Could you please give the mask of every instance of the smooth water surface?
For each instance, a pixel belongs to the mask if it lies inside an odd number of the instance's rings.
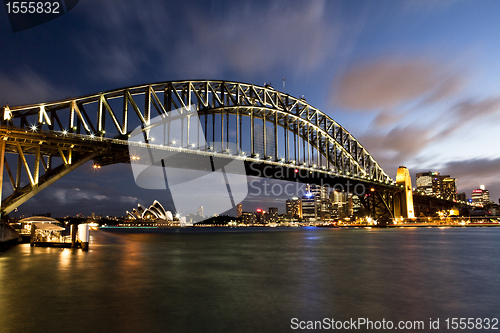
[[[0,332],[291,332],[291,318],[302,320],[322,320],[329,317],[338,320],[363,317],[373,320],[422,320],[428,323],[430,318],[444,320],[449,317],[484,318],[500,317],[500,228],[428,228],[398,229],[258,228],[252,229],[191,229],[174,232],[170,230],[112,231],[93,231],[90,251],[49,248],[32,248],[26,243],[0,253]]]

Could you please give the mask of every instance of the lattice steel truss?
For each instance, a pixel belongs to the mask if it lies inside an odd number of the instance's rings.
[[[143,85],[58,101],[20,106],[4,106],[0,136],[3,140],[0,159],[4,162],[14,189],[13,195],[2,202],[2,211],[7,212],[26,200],[19,200],[21,196],[43,186],[56,175],[59,179],[62,170],[70,171],[89,160],[99,158],[105,163],[127,162],[129,157],[119,159],[115,153],[117,146],[126,144],[129,133],[139,125],[146,130],[153,125],[151,120],[158,115],[169,116],[170,111],[181,108],[188,110],[196,109],[203,133],[180,138],[177,144],[180,148],[206,150],[211,149],[215,153],[222,152],[273,163],[277,162],[328,171],[340,176],[392,185],[392,180],[356,138],[326,114],[310,105],[302,98],[296,98],[276,90],[269,86],[264,87],[242,83],[222,81],[179,81]],[[18,154],[17,178],[12,176],[4,152]],[[21,187],[21,165],[24,165],[29,181],[28,185]],[[24,155],[36,156],[32,173]],[[49,162],[54,157],[61,161],[61,166],[55,171]],[[228,151],[229,143],[236,147],[236,151]],[[40,176],[40,163],[46,173]],[[208,144],[200,144],[200,138]]]

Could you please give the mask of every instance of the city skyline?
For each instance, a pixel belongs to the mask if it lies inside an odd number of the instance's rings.
[[[307,102],[326,113],[342,125],[362,143],[394,180],[399,165],[407,165],[414,183],[416,174],[432,170],[457,178],[457,190],[468,194],[484,184],[495,202],[500,196],[500,154],[492,144],[496,140],[495,124],[500,116],[500,85],[497,79],[500,69],[495,59],[499,49],[495,34],[500,4],[447,1],[428,3],[408,1],[360,2],[339,1],[333,2],[246,2],[242,5],[224,2],[160,2],[137,3],[123,1],[118,8],[110,3],[90,1],[81,3],[62,17],[37,27],[12,34],[5,11],[1,11],[0,38],[7,51],[1,55],[0,104],[17,105],[61,99],[148,82],[195,78],[224,79],[263,85],[267,83],[296,97],[304,96]],[[158,198],[162,202],[169,202],[169,195],[136,187],[129,165],[113,165],[94,170],[87,164],[63,178],[19,208],[19,214],[41,213],[48,210],[57,215],[95,212],[99,214],[116,215],[139,202],[145,205]],[[284,207],[285,198],[249,198],[243,205]]]

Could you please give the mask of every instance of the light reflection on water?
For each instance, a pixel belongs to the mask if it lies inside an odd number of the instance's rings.
[[[302,320],[321,320],[325,317],[340,319],[364,317],[374,320],[422,320],[427,323],[429,318],[466,317],[499,317],[496,311],[500,304],[500,290],[496,282],[500,272],[499,228],[397,229],[361,229],[293,228],[288,229],[271,228],[264,230],[241,230],[235,229],[170,232],[160,230],[135,233],[93,231],[90,252],[70,249],[32,248],[27,244],[17,246],[0,254],[0,325],[2,332],[89,332],[94,331],[155,332],[290,332],[290,319],[296,317]]]

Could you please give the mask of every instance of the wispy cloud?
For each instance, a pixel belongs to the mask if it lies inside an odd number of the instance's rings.
[[[59,87],[53,84],[39,75],[31,69],[25,69],[10,76],[0,74],[0,105],[18,105],[43,102],[64,98],[68,96],[68,90],[63,87]]]
[[[435,139],[438,140],[446,137],[466,126],[470,126],[473,121],[479,119],[500,114],[500,96],[496,96],[494,97],[488,97],[484,99],[467,99],[460,101],[453,105],[447,113],[449,121],[448,126],[436,135]]]
[[[52,191],[47,193],[47,195],[52,196],[56,201],[58,203],[62,205],[71,204],[78,202],[85,201],[95,201],[110,200],[107,196],[90,191],[84,190],[77,188],[69,189],[57,188]]]
[[[329,19],[325,11],[326,2],[275,1],[260,3],[250,1],[234,3],[229,1],[216,10],[211,10],[209,3],[202,6],[190,2],[176,3],[185,10],[176,10],[161,0],[144,2],[122,1],[119,6],[95,1],[95,13],[90,15],[93,28],[99,31],[97,39],[93,33],[81,46],[83,52],[97,70],[90,73],[98,78],[114,82],[136,79],[147,73],[155,78],[167,73],[176,72],[184,77],[199,77],[228,75],[235,73],[250,77],[263,74],[276,67],[286,68],[290,72],[304,73],[324,66],[328,58],[337,48],[342,31],[336,20]]]
[[[251,75],[256,72],[263,73],[276,66],[281,67],[285,66],[299,72],[313,70],[324,64],[327,56],[335,49],[341,30],[327,18],[324,11],[325,1],[318,1],[310,3],[294,2],[291,6],[289,2],[275,1],[264,5],[251,2],[247,2],[243,5],[232,6],[224,15],[217,17],[210,17],[200,12],[196,12],[187,19],[195,41],[186,42],[180,55],[187,56],[190,61],[195,61],[193,57],[201,57],[210,59],[209,67],[215,68],[220,72],[226,72],[228,65],[234,70],[245,75]]]
[[[464,93],[469,81],[465,71],[458,71],[459,66],[446,64],[426,57],[396,58],[388,55],[372,62],[354,63],[341,79],[337,88],[333,93],[333,102],[340,107],[357,112],[367,112],[376,114],[369,132],[359,138],[377,158],[394,167],[416,156],[434,142],[445,140],[468,124],[469,125],[488,116],[500,115],[500,96],[473,96],[470,92]]]
[[[408,126],[406,127],[396,127],[387,133],[381,133],[375,132],[363,135],[359,138],[368,150],[382,166],[386,170],[395,172],[398,166],[409,161],[431,142],[432,138],[431,129]]]
[[[463,87],[463,78],[455,75],[450,76],[441,64],[432,62],[428,59],[402,59],[387,57],[373,62],[354,64],[345,74],[340,81],[338,88],[333,94],[333,103],[345,108],[364,111],[372,111],[396,107],[409,102],[433,102],[450,97],[459,92]]]

